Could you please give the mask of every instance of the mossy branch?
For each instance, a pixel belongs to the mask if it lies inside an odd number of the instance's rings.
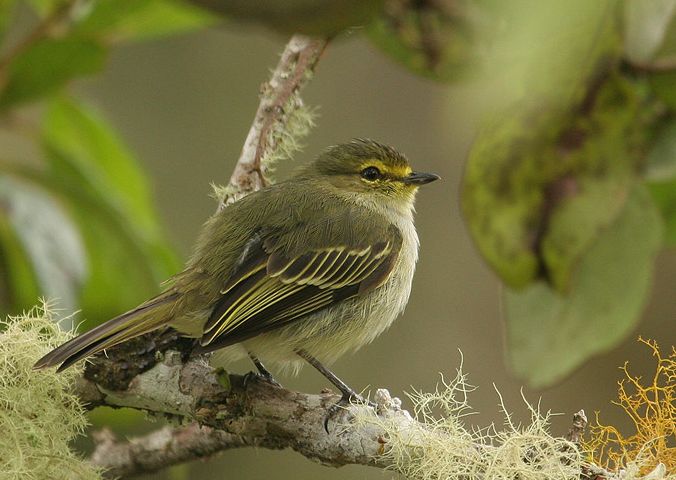
[[[269,81],[261,85],[261,99],[253,122],[243,146],[241,154],[227,186],[215,188],[220,210],[244,196],[269,184],[266,174],[278,160],[289,158],[300,148],[299,142],[309,131],[314,119],[313,111],[304,105],[299,92],[311,77],[315,66],[327,44],[327,40],[312,38],[301,35],[294,35],[287,44]]]
[[[518,477],[524,479],[619,479],[594,465],[586,465],[576,444],[564,438],[551,436],[547,431],[548,415],[529,405],[533,421],[523,426],[514,425],[507,414],[504,428],[478,429],[464,423],[465,414],[470,409],[466,394],[471,391],[461,370],[452,381],[443,382],[435,393],[413,393],[414,415],[402,409],[400,400],[392,398],[386,389],[377,390],[372,399],[378,408],[353,404],[329,422],[329,433],[324,430],[323,419],[340,396],[332,393],[309,394],[286,390],[257,379],[247,382],[244,377],[213,370],[203,358],[187,358],[180,352],[169,350],[159,354],[154,366],[129,378],[120,374],[120,364],[140,353],[134,344],[116,347],[114,356],[94,358],[75,388],[89,409],[99,405],[134,408],[174,420],[181,426],[164,428],[145,436],[123,442],[103,433],[91,462],[113,476],[147,473],[178,463],[210,456],[220,451],[248,446],[276,449],[290,448],[310,459],[332,467],[354,464],[391,469],[413,478],[431,479],[509,479]],[[583,427],[578,414],[574,420],[576,431]]]
[[[128,476],[155,471],[175,464],[209,456],[224,450],[252,445],[272,449],[290,448],[311,459],[332,467],[353,464],[396,470],[411,478],[472,480],[495,479],[607,480],[672,479],[663,463],[641,474],[641,466],[615,474],[586,462],[576,440],[585,426],[584,414],[576,414],[569,438],[554,437],[547,431],[549,414],[527,403],[532,421],[516,426],[504,406],[505,426],[478,429],[465,421],[470,409],[468,394],[473,390],[462,371],[431,393],[417,392],[411,395],[414,415],[409,414],[385,389],[378,390],[372,399],[378,408],[355,404],[333,416],[327,434],[322,420],[340,396],[326,392],[314,395],[291,391],[260,381],[211,369],[205,358],[187,356],[189,344],[171,332],[154,333],[110,349],[105,356],[94,357],[83,370],[71,369],[64,375],[49,371],[36,373],[30,368],[37,358],[69,335],[58,330],[48,311],[36,310],[31,314],[8,320],[0,337],[0,424],[4,440],[0,441],[0,470],[11,478],[61,478],[96,479],[103,470],[106,477]],[[88,464],[81,460],[68,448],[68,442],[83,428],[86,421],[81,404],[90,409],[102,405],[133,408],[171,419],[179,426],[163,428],[148,435],[125,441],[117,440],[105,431],[94,435],[98,445]]]

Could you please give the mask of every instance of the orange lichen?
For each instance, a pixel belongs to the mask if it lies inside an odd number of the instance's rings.
[[[664,464],[668,472],[676,472],[676,348],[672,347],[671,353],[667,356],[663,356],[656,342],[638,337],[640,342],[650,347],[657,362],[655,373],[649,385],[643,385],[641,377],[631,375],[628,368],[628,362],[622,367],[625,377],[618,382],[618,400],[612,402],[624,410],[633,424],[634,434],[625,437],[615,426],[600,424],[598,411],[596,413],[596,424],[590,428],[590,438],[582,444],[592,463],[614,470],[626,468],[630,465],[638,466],[641,474],[647,474],[660,463]]]

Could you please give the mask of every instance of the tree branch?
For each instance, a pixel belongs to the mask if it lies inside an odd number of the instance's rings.
[[[121,358],[131,352],[119,352],[118,358],[96,357],[74,388],[88,409],[103,405],[134,408],[166,417],[184,425],[177,427],[165,427],[153,433],[126,441],[117,440],[110,432],[104,431],[95,436],[97,446],[90,460],[94,464],[108,469],[107,477],[130,476],[156,471],[174,464],[209,457],[218,452],[245,446],[256,446],[271,449],[291,448],[309,459],[334,467],[352,464],[383,468],[394,467],[391,456],[387,455],[392,440],[409,439],[414,446],[423,432],[431,432],[442,442],[448,433],[436,431],[416,420],[384,389],[377,390],[373,399],[377,409],[364,405],[351,405],[331,419],[328,433],[324,430],[323,421],[330,408],[340,397],[334,393],[308,394],[277,387],[257,378],[247,382],[244,377],[212,369],[204,358],[186,358],[179,352],[170,350],[158,355],[158,362],[151,368],[134,376],[130,381],[118,375]],[[580,473],[580,480],[616,479],[614,475],[593,465],[585,465]],[[573,420],[572,431],[579,432],[581,416],[577,413]],[[486,445],[476,444],[472,449],[476,452],[486,451]],[[108,379],[105,386],[93,378]],[[362,421],[350,423],[355,416]],[[530,457],[523,462],[535,462]],[[463,458],[460,453],[456,462]]]
[[[152,473],[170,466],[201,458],[208,457],[220,451],[247,446],[243,438],[193,422],[186,425],[174,428],[166,426],[147,435],[126,440],[120,440],[107,428],[92,434],[96,447],[90,459],[91,463],[104,468],[106,477],[113,478],[127,477],[144,473]]]
[[[126,442],[117,441],[107,433],[100,434],[96,450],[91,459],[92,463],[110,469],[110,476],[146,473],[180,462],[209,456],[219,451],[249,445],[275,449],[291,448],[309,458],[331,466],[355,464],[385,467],[387,463],[380,462],[378,458],[386,443],[385,432],[375,425],[356,429],[343,427],[349,415],[376,415],[372,408],[364,405],[352,405],[330,422],[328,435],[324,429],[323,420],[329,409],[341,396],[332,393],[308,394],[286,390],[257,379],[246,383],[243,376],[214,371],[203,358],[190,358],[184,364],[180,352],[168,351],[154,367],[137,375],[129,382],[119,379],[119,384],[101,385],[87,378],[96,370],[96,376],[116,379],[117,360],[96,358],[76,387],[77,393],[88,409],[101,405],[133,408],[165,416],[189,424],[175,429],[166,427],[149,435]],[[375,398],[379,414],[400,423],[402,433],[417,423],[385,390],[379,390]]]
[[[287,44],[269,81],[261,86],[261,100],[238,161],[229,181],[229,194],[224,196],[219,203],[219,210],[248,194],[259,189],[268,184],[262,162],[263,157],[276,150],[276,139],[285,130],[290,108],[300,108],[301,100],[297,98],[298,105],[289,104],[293,97],[307,82],[322,52],[327,44],[327,40],[311,38],[301,35],[294,35]]]

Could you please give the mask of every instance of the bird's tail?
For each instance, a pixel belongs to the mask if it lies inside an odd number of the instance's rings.
[[[59,365],[57,372],[63,371],[77,361],[123,342],[157,329],[167,324],[173,310],[172,305],[179,296],[178,293],[169,291],[161,294],[151,299],[137,307],[96,327],[72,339],[53,350],[36,362],[33,368],[38,369]]]

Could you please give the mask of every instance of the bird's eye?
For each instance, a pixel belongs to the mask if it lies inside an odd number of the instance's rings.
[[[380,178],[381,174],[380,170],[376,167],[371,166],[366,168],[361,171],[361,177],[368,181],[374,181]]]

